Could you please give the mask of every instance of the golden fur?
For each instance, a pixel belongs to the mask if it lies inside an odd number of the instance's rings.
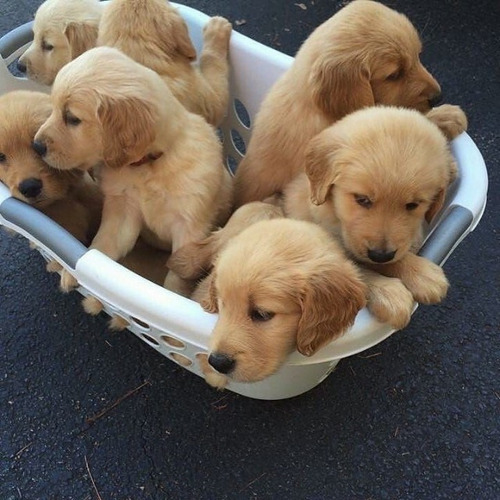
[[[98,0],[46,0],[37,10],[33,25],[34,41],[20,59],[20,66],[25,65],[27,77],[45,85],[51,85],[57,73],[62,67],[85,51],[95,46],[97,41],[99,22],[102,10],[102,6]]]
[[[222,17],[213,17],[205,26],[203,35],[204,43],[199,65],[192,64],[196,57],[196,51],[190,39],[187,26],[177,9],[164,0],[113,0],[103,14],[99,28],[98,44],[116,47],[136,61],[152,69],[162,76],[170,88],[174,96],[190,111],[205,117],[210,124],[217,125],[221,122],[226,112],[229,94],[228,83],[229,70],[228,61],[229,40],[232,28],[230,23]]]
[[[105,198],[101,225],[92,245],[116,261],[130,252],[141,232],[148,241],[174,252],[185,244],[203,239],[215,225],[224,223],[228,219],[232,192],[231,177],[222,164],[221,146],[213,128],[201,117],[188,112],[173,96],[164,82],[155,72],[137,63],[114,48],[100,47],[88,51],[62,69],[55,80],[52,93],[53,111],[34,139],[48,148],[44,158],[53,167],[62,169],[77,168],[85,170],[100,165],[100,184]],[[173,273],[168,273],[164,286],[180,293],[186,293],[186,283]]]
[[[214,356],[225,357],[233,366],[222,375],[212,370],[203,361],[207,382],[221,388],[227,383],[226,375],[237,382],[251,382],[261,380],[275,372],[294,349],[307,356],[311,356],[326,344],[343,334],[353,323],[357,313],[365,304],[366,289],[355,266],[346,258],[341,249],[324,230],[315,224],[287,219],[275,219],[256,222],[231,239],[219,254],[212,272],[200,286],[203,292],[198,298],[206,311],[220,313],[210,340],[211,354],[207,362],[214,365]]]
[[[0,179],[10,190],[13,196],[40,210],[54,220],[84,244],[90,244],[99,226],[102,203],[102,198],[97,185],[87,173],[72,170],[60,171],[51,168],[36,154],[31,145],[37,131],[51,113],[50,97],[44,93],[24,91],[14,91],[0,96]]]
[[[255,200],[260,200],[284,188],[287,183],[303,170],[305,149],[310,139],[334,122],[352,111],[378,103],[414,108],[424,112],[430,110],[429,100],[440,94],[440,86],[420,62],[421,41],[414,27],[405,16],[379,3],[367,0],[355,0],[316,29],[301,47],[291,67],[276,83],[265,98],[257,115],[246,155],[237,169],[235,180],[235,196],[236,206]]]
[[[195,280],[200,278],[211,270],[216,257],[232,238],[249,226],[257,221],[284,217],[282,209],[277,206],[262,202],[251,202],[241,207],[234,212],[224,227],[212,232],[209,236],[198,242],[193,242],[183,246],[172,255],[170,257],[167,263],[168,267],[184,279]]]
[[[339,235],[347,251],[358,261],[370,268],[387,276],[400,278],[418,302],[433,303],[440,301],[446,294],[448,283],[441,268],[429,261],[414,254],[422,242],[424,224],[432,220],[442,207],[447,189],[456,172],[456,166],[444,135],[439,128],[423,115],[413,110],[389,107],[372,107],[352,113],[316,136],[310,141],[306,154],[306,174],[301,174],[286,187],[284,194],[284,207],[286,215],[300,219],[314,221],[331,233]]]

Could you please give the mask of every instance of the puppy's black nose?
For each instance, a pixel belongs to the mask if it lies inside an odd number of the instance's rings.
[[[235,360],[231,358],[224,354],[214,352],[209,355],[208,362],[214,369],[223,374],[228,374],[234,369],[235,365]]]
[[[26,73],[27,68],[25,64],[19,60],[17,62],[17,69],[22,73]]]
[[[440,91],[439,93],[435,95],[431,98],[429,100],[429,104],[431,108],[434,107],[435,107],[442,103],[443,99],[443,95]]]
[[[41,192],[43,185],[42,181],[37,178],[29,178],[24,180],[19,184],[18,188],[21,194],[22,194],[27,198],[36,198]]]
[[[35,152],[40,156],[43,157],[47,152],[47,147],[45,143],[40,141],[33,141],[32,143],[32,147]]]
[[[368,256],[373,262],[380,263],[385,263],[391,261],[394,257],[396,253],[396,251],[383,251],[375,249],[369,249],[368,252]]]

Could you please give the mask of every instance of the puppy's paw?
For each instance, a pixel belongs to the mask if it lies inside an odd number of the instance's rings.
[[[208,354],[198,354],[197,357],[201,370],[205,378],[205,381],[211,386],[219,390],[223,390],[227,386],[228,382],[227,377],[217,372],[212,368],[208,362]]]
[[[440,130],[441,130],[448,140],[452,140],[466,130],[468,125],[467,118],[463,110],[456,105],[445,104],[432,109],[426,114],[427,118],[437,125]]]
[[[441,267],[424,258],[418,256],[418,264],[414,263],[410,272],[406,272],[402,278],[403,283],[410,291],[417,302],[424,304],[432,304],[439,303],[446,295],[449,287],[449,283]]]
[[[381,276],[377,283],[369,285],[369,290],[367,307],[377,320],[390,325],[397,330],[404,328],[409,323],[414,306],[414,302],[412,294],[399,279]]]
[[[62,271],[63,268],[61,264],[55,260],[51,260],[47,262],[46,267],[46,271],[50,273],[58,272]]]
[[[95,297],[89,295],[83,299],[82,300],[82,305],[85,312],[93,316],[95,316],[99,314],[103,309],[103,304]]]
[[[78,286],[78,282],[76,278],[69,273],[66,269],[63,269],[61,273],[60,284],[60,288],[62,292],[67,293],[68,293],[73,290]]]
[[[122,331],[128,327],[129,326],[129,322],[122,317],[117,315],[113,315],[108,323],[109,330],[110,329],[114,331]]]
[[[173,271],[169,271],[165,279],[164,283],[164,287],[173,292],[185,297],[189,297],[193,291],[195,285],[192,280],[187,280],[182,278]]]
[[[204,49],[209,48],[218,52],[225,54],[229,51],[229,42],[232,30],[232,25],[228,20],[220,16],[215,16],[210,19],[203,29]]]

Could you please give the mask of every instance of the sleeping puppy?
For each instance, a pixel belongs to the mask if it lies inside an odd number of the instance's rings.
[[[280,192],[289,181],[303,171],[305,149],[310,139],[334,122],[351,112],[377,103],[414,108],[422,112],[429,111],[432,101],[440,97],[440,86],[422,64],[419,57],[422,47],[417,31],[405,16],[379,3],[366,0],[356,0],[349,4],[315,30],[300,48],[291,67],[274,85],[264,100],[256,118],[246,155],[238,167],[235,178],[235,198],[236,206],[255,200],[261,200],[275,192]]]
[[[207,312],[218,312],[219,316],[210,340],[210,355],[199,359],[208,383],[222,389],[229,379],[239,382],[255,382],[270,376],[284,363],[288,355],[296,349],[305,356],[311,356],[322,347],[344,333],[353,323],[358,312],[365,304],[366,289],[354,264],[347,259],[340,248],[325,231],[316,224],[288,219],[275,219],[256,222],[231,239],[218,256],[213,272],[202,282],[195,296]]]
[[[18,69],[33,80],[46,85],[51,85],[58,71],[67,63],[85,51],[95,46],[97,40],[98,28],[102,7],[98,0],[46,0],[37,10],[33,25],[34,41],[18,61]]]
[[[329,232],[340,236],[346,250],[363,265],[384,275],[401,279],[416,301],[427,304],[440,302],[447,293],[448,282],[441,268],[426,259],[415,255],[422,242],[425,224],[431,222],[443,205],[447,188],[456,175],[457,170],[445,136],[435,124],[417,111],[391,107],[373,107],[355,112],[323,131],[310,141],[306,154],[306,174],[301,174],[286,187],[284,194],[284,209],[288,216],[318,223]]]
[[[136,61],[152,69],[162,76],[176,98],[190,111],[202,116],[211,124],[217,126],[222,120],[226,112],[229,95],[228,82],[229,71],[228,60],[229,41],[232,28],[230,23],[222,17],[212,17],[203,30],[204,43],[199,65],[192,64],[196,57],[196,51],[189,36],[187,25],[177,10],[165,0],[113,0],[103,14],[99,28],[98,44],[117,48]]]
[[[75,170],[60,171],[50,168],[33,150],[32,143],[38,129],[50,115],[52,109],[49,96],[43,93],[26,91],[14,91],[0,96],[0,179],[10,190],[13,196],[38,209],[50,217],[85,245],[89,245],[96,233],[99,226],[102,204],[102,197],[97,185],[86,172]],[[49,263],[48,270],[61,269],[54,263]]]
[[[77,168],[85,171],[100,164],[100,185],[104,194],[103,220],[91,245],[115,261],[127,255],[141,233],[149,243],[174,252],[185,244],[203,239],[213,227],[227,220],[231,203],[231,177],[222,162],[221,146],[213,128],[201,117],[188,112],[172,94],[160,76],[112,47],[97,47],[86,52],[63,68],[56,77],[52,93],[53,112],[36,134],[34,147],[52,167],[63,169]],[[188,284],[174,273],[167,273],[165,287],[183,294],[189,293]],[[65,283],[64,288],[70,288],[71,283]]]

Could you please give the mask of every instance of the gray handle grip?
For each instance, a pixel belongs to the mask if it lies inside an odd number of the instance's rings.
[[[33,40],[32,26],[33,22],[28,22],[12,30],[0,38],[0,54],[5,60],[19,48]]]
[[[473,222],[473,214],[468,209],[461,206],[453,206],[443,220],[440,221],[438,225],[419,251],[419,255],[426,258],[439,265],[444,262],[462,236],[466,234]]]
[[[3,218],[14,226],[23,230],[34,238],[62,260],[70,268],[74,269],[78,260],[87,252],[87,248],[69,233],[50,218],[39,211],[21,201],[14,198],[7,198],[0,206],[0,213]]]

